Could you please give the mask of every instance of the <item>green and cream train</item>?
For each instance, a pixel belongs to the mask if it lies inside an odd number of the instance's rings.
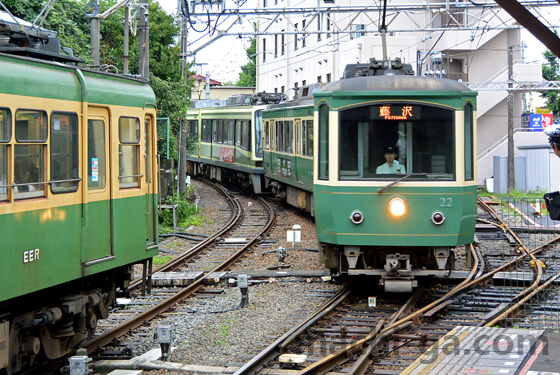
[[[13,374],[42,359],[58,358],[70,352],[93,336],[98,319],[106,318],[109,307],[114,306],[118,290],[125,291],[135,264],[149,265],[152,257],[158,254],[157,235],[157,170],[155,119],[157,114],[154,93],[147,81],[27,58],[0,54],[0,252],[2,256],[0,286],[0,373]]]
[[[356,64],[347,66],[343,79],[325,85],[314,91],[308,87],[303,88],[299,99],[261,106],[230,107],[226,106],[189,111],[192,130],[200,132],[200,126],[204,121],[214,132],[214,124],[226,117],[236,123],[234,111],[242,111],[250,123],[256,145],[262,145],[262,159],[256,148],[247,149],[247,160],[265,169],[261,186],[286,199],[290,204],[310,212],[315,218],[323,265],[335,274],[347,277],[371,276],[377,278],[386,291],[409,291],[417,285],[418,277],[447,277],[454,266],[454,248],[473,242],[476,217],[476,93],[457,81],[413,76],[411,67],[398,61],[378,62],[373,59],[367,64]],[[236,145],[215,144],[212,138],[200,143],[196,154],[190,156],[191,168],[200,171],[202,163],[208,164],[207,169],[222,169],[221,176],[231,176],[232,172],[223,172],[233,164],[207,154],[211,148],[214,155],[222,155],[222,147],[235,149]],[[255,138],[262,132],[262,142]]]

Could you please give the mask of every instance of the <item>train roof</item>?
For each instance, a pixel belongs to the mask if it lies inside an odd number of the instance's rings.
[[[10,55],[0,53],[0,93],[7,94],[40,97],[50,99],[77,101],[84,100],[91,103],[142,107],[148,105],[156,106],[155,96],[151,87],[146,79],[142,78],[90,70],[75,66],[29,58]],[[83,77],[85,97],[82,97],[80,77]]]
[[[322,87],[319,93],[332,92],[352,91],[356,92],[371,91],[421,91],[474,92],[465,85],[459,82],[447,79],[443,79],[427,77],[422,77],[406,75],[385,75],[383,76],[368,76],[344,79],[330,83]]]

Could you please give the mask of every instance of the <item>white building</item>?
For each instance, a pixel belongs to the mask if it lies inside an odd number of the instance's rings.
[[[386,11],[387,39],[387,58],[399,58],[406,63],[410,63],[417,72],[468,82],[507,81],[508,61],[508,47],[513,45],[514,79],[518,81],[542,81],[542,70],[539,64],[522,64],[520,31],[515,20],[499,7],[489,8],[475,6],[470,2],[391,0]],[[259,6],[268,9],[286,9],[284,16],[260,18],[256,30],[266,33],[257,37],[257,91],[282,92],[292,96],[295,88],[319,82],[323,83],[340,79],[346,64],[365,63],[371,58],[383,59],[382,37],[379,31],[382,21],[380,6],[384,3],[359,0],[336,0],[332,2],[321,0],[259,0]],[[480,91],[478,99],[478,122],[479,184],[484,185],[484,179],[492,176],[492,157],[506,148],[499,146],[506,141],[503,137],[507,134],[507,93],[503,91]],[[517,92],[514,96],[514,128],[521,128],[522,96]],[[495,6],[494,1],[486,4]]]

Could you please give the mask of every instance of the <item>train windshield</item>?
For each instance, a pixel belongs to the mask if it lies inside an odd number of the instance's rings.
[[[400,178],[404,174],[414,174],[408,179],[422,179],[455,180],[455,172],[454,111],[446,108],[410,103],[395,102],[351,108],[340,112],[339,129],[339,180],[384,180]]]

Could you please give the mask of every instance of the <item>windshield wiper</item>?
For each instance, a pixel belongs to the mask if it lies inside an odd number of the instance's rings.
[[[382,193],[385,190],[403,180],[408,178],[412,176],[427,176],[432,174],[426,173],[409,173],[411,174],[406,174],[394,181],[393,181],[385,186],[378,189],[378,193]]]

